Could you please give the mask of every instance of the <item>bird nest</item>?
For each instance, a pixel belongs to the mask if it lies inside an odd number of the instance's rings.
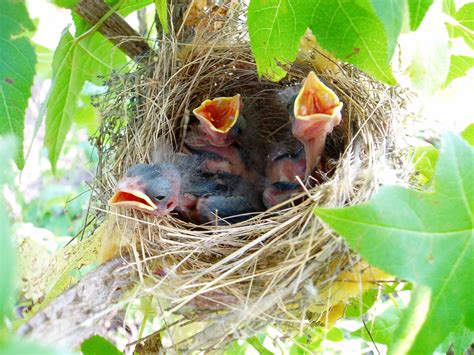
[[[217,224],[197,225],[177,218],[174,214],[158,217],[131,210],[107,208],[107,201],[112,196],[115,184],[131,165],[168,159],[171,154],[180,150],[188,123],[193,119],[191,111],[207,98],[240,94],[246,105],[255,105],[259,114],[258,126],[254,128],[261,146],[277,141],[290,130],[288,112],[277,110],[272,102],[275,92],[302,81],[313,68],[308,56],[289,67],[287,77],[278,83],[259,78],[246,35],[238,28],[227,25],[218,32],[204,31],[190,43],[184,44],[165,38],[157,43],[158,50],[145,58],[129,73],[113,73],[108,80],[108,92],[97,102],[104,120],[95,141],[100,153],[98,176],[94,188],[103,213],[120,239],[121,253],[130,255],[131,265],[139,271],[138,295],[156,295],[162,319],[166,318],[163,329],[195,324],[192,336],[171,337],[175,349],[207,349],[221,346],[233,339],[252,335],[270,324],[278,328],[301,330],[310,323],[327,321],[329,308],[336,302],[330,297],[337,292],[332,287],[341,274],[356,269],[360,275],[359,257],[349,250],[343,240],[323,225],[313,212],[314,206],[339,207],[365,202],[375,191],[380,183],[384,167],[392,165],[391,148],[392,123],[398,116],[403,101],[395,88],[388,87],[351,66],[338,63],[336,72],[318,72],[318,76],[324,80],[344,104],[341,123],[327,138],[325,150],[325,166],[310,186],[283,206],[278,206],[237,224]]]

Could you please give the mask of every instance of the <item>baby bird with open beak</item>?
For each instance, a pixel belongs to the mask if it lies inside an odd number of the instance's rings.
[[[240,112],[242,107],[241,96],[238,94],[232,97],[220,97],[210,100],[206,100],[197,108],[192,111],[200,123],[198,127],[212,146],[221,147],[225,147],[230,145],[235,142],[245,127],[246,123]]]
[[[151,164],[139,164],[130,168],[124,178],[117,183],[114,195],[109,201],[109,205],[136,209],[148,213],[159,216],[167,215],[175,210],[182,214],[185,218],[197,223],[204,223],[216,221],[218,217],[232,223],[248,218],[254,213],[263,210],[261,199],[262,192],[256,184],[250,185],[237,176],[228,174],[212,174],[204,172],[199,169],[201,162],[199,157],[188,155],[177,155],[174,162]]]
[[[319,79],[315,73],[311,71],[306,78],[294,101],[294,105],[290,114],[293,135],[303,144],[305,150],[306,168],[305,177],[311,176],[323,153],[327,134],[332,132],[333,128],[339,124],[341,120],[341,111],[343,106],[336,94]]]
[[[244,180],[255,181],[258,177],[254,169],[255,165],[255,154],[246,148],[249,146],[250,133],[256,133],[251,127],[247,127],[247,121],[244,117],[242,111],[243,106],[240,95],[238,94],[232,97],[220,97],[205,101],[193,111],[199,121],[199,125],[191,125],[186,133],[183,149],[185,153],[198,155],[203,158],[202,169],[209,172],[221,172],[241,176]],[[250,124],[255,123],[251,120]]]

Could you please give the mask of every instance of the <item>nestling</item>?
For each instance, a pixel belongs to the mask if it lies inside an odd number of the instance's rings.
[[[325,143],[327,134],[331,133],[334,127],[340,123],[341,117],[342,103],[334,92],[323,83],[320,80],[314,72],[310,72],[306,78],[294,102],[293,111],[290,115],[292,126],[292,132],[295,137],[303,143],[305,151],[306,163],[306,177],[311,175],[319,160],[324,150]]]
[[[197,223],[204,223],[216,220],[216,215],[224,219],[228,218],[230,222],[236,222],[235,216],[245,214],[249,217],[252,213],[263,210],[263,205],[261,199],[262,189],[256,184],[248,184],[238,176],[227,174],[213,174],[202,171],[199,167],[202,162],[199,157],[188,155],[178,155],[173,163],[139,164],[132,167],[128,170],[126,176],[117,184],[115,193],[109,201],[109,205],[131,208],[159,216],[167,215],[176,210],[186,218]],[[238,220],[243,218],[238,216]]]

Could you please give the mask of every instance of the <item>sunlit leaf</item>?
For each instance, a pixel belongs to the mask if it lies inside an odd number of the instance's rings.
[[[441,9],[437,6],[433,5],[425,19],[415,34],[415,50],[412,61],[408,69],[408,72],[413,86],[421,93],[428,96],[432,95],[439,89],[440,89],[445,81],[449,71],[450,56],[449,49],[450,45],[447,30],[442,19]]]
[[[373,289],[366,292],[360,297],[356,297],[352,299],[345,309],[344,317],[359,318],[369,310],[375,302],[377,298],[378,291],[377,289]]]
[[[454,1],[455,0],[443,0],[442,3],[442,11],[449,16],[454,18],[454,17],[456,13],[456,7]],[[448,24],[446,24],[450,38],[454,37],[455,30],[453,26]]]
[[[118,10],[119,14],[123,16],[127,16],[132,13],[141,9],[153,3],[155,1],[153,0],[127,0],[122,4]],[[111,1],[111,5],[115,3],[119,0],[115,0]]]
[[[122,352],[117,349],[114,345],[104,338],[97,335],[95,335],[84,341],[81,345],[81,351],[83,355],[97,355],[101,354],[116,355],[122,355]]]
[[[247,351],[250,347],[249,343],[244,342],[240,345],[238,341],[234,341],[226,347],[225,352],[224,350],[224,355],[246,355]]]
[[[290,349],[290,355],[304,355],[309,354],[316,353],[316,351],[320,346],[326,335],[325,329],[324,331],[322,327],[314,327],[307,329],[306,334],[295,339],[294,342],[295,343]]]
[[[405,1],[395,0],[372,0],[373,5],[376,13],[382,22],[384,26],[387,36],[388,43],[387,50],[389,60],[393,56],[401,30],[405,8]]]
[[[463,56],[457,55],[453,55],[451,58],[450,66],[449,70],[448,75],[444,84],[446,87],[453,80],[460,77],[464,76],[468,70],[474,67],[474,57]]]
[[[49,158],[54,172],[66,136],[71,126],[77,106],[77,100],[85,81],[85,77],[82,66],[86,59],[85,52],[81,50],[74,44],[74,39],[67,29],[63,34],[54,55],[52,66],[53,70],[53,75],[51,93],[47,105],[45,145],[48,149]]]
[[[68,355],[72,353],[64,349],[55,349],[50,347],[46,347],[33,342],[25,341],[25,339],[15,338],[11,338],[6,341],[0,343],[0,354],[5,355],[17,355],[21,354],[28,355]]]
[[[310,13],[316,2],[313,0],[284,0],[277,2],[271,2],[264,0],[252,0],[249,5],[247,16],[250,39],[253,54],[256,60],[258,72],[260,76],[265,76],[276,81],[286,76],[286,72],[279,64],[286,64],[295,60],[298,49],[300,38],[302,37],[309,25],[311,20]]]
[[[371,321],[366,321],[366,325],[351,334],[360,337],[368,342],[374,341],[381,344],[390,344],[394,331],[398,325],[403,309],[392,306],[386,310],[382,313],[378,315]]]
[[[263,345],[264,336],[262,337],[263,339],[260,339],[256,336],[249,338],[246,340],[254,349],[258,351],[259,354],[264,355],[271,355],[274,354],[270,351]]]
[[[71,9],[73,9],[77,4],[81,0],[53,0],[52,2],[56,5],[60,7]]]
[[[444,13],[450,16],[455,16],[456,12],[456,8],[454,0],[443,0],[442,3],[442,9]]]
[[[78,99],[85,81],[100,82],[97,76],[109,74],[113,69],[125,65],[126,57],[99,33],[95,33],[88,37],[76,43],[71,34],[66,30],[63,34],[60,42],[55,52],[53,60],[53,81],[50,95],[47,106],[45,145],[48,149],[49,157],[53,170],[55,170],[57,160],[60,154],[64,141],[74,119],[78,105]]]
[[[455,331],[452,332],[436,351],[448,354],[450,353],[448,351],[452,345],[453,354],[469,354],[468,349],[474,341],[474,331],[472,331],[463,326],[459,326]]]
[[[162,27],[165,33],[169,33],[168,22],[167,1],[168,0],[155,0],[155,4],[156,12],[160,21]]]
[[[430,182],[434,174],[435,170],[436,163],[438,159],[439,155],[438,149],[431,145],[427,145],[425,146],[421,146],[414,148],[414,152],[412,158],[412,163],[417,171],[422,175],[424,179],[422,183],[426,184]],[[474,124],[471,124],[460,134],[463,139],[467,141],[470,145],[474,146]]]
[[[35,74],[35,66],[36,58],[33,46],[27,36],[30,32],[35,30],[33,23],[29,17],[24,1],[2,0],[0,7],[0,53],[3,53],[0,57],[0,135],[9,133],[17,137],[20,143],[16,152],[15,160],[17,165],[20,169],[24,167],[23,146],[23,134],[26,109],[31,93],[31,87],[33,83],[33,78]]]
[[[37,57],[36,70],[36,74],[41,76],[43,78],[51,78],[51,65],[53,57],[53,51],[50,49],[40,45],[34,42],[34,45]]]
[[[6,316],[11,312],[12,300],[14,292],[15,260],[10,225],[9,214],[6,209],[4,198],[2,193],[0,193],[0,326],[3,322]],[[11,183],[12,179],[10,165],[16,149],[15,140],[11,137],[6,138],[0,138],[0,164],[3,168],[0,174],[0,191],[3,191],[4,185]]]
[[[433,0],[408,0],[408,4],[410,19],[410,27],[412,31],[417,30],[422,21],[433,2]]]
[[[321,47],[342,60],[354,64],[378,79],[390,84],[395,83],[389,64],[388,41],[384,26],[376,13],[370,0],[351,1],[345,0],[339,0],[332,2],[312,0],[283,0],[275,3],[264,0],[251,0],[247,16],[251,47],[256,60],[259,75],[263,75],[273,80],[278,80],[285,76],[286,72],[283,66],[293,61],[296,57],[299,41],[309,26]],[[390,44],[392,50],[399,31],[393,17],[380,6],[379,11],[390,31]]]
[[[99,115],[98,110],[86,101],[81,101],[76,111],[74,116],[74,120],[79,126],[87,129],[89,134],[91,135],[96,132],[100,124],[99,119],[98,120]]]
[[[311,28],[321,46],[342,60],[354,64],[361,69],[367,72],[377,79],[389,84],[396,84],[389,64],[388,41],[384,26],[375,12],[369,0],[352,1],[344,0],[332,1],[320,1],[312,12]],[[394,42],[394,32],[391,32],[391,41]]]
[[[330,341],[336,342],[340,342],[344,340],[344,333],[340,328],[334,327],[333,327],[326,333],[326,337],[325,338]]]
[[[474,123],[473,123],[468,126],[461,132],[461,136],[471,145],[474,146]]]
[[[107,76],[115,69],[121,69],[127,63],[127,59],[124,53],[115,46],[100,33],[94,33],[93,35],[80,41],[76,45],[81,49],[81,56],[84,61],[79,69],[83,71],[85,79],[86,80],[96,84],[102,85],[104,79],[98,77],[101,76]]]
[[[421,328],[411,328],[412,339],[407,343],[411,353],[431,353],[460,323],[474,330],[474,305],[471,301],[472,297],[472,281],[474,277],[474,229],[474,168],[474,149],[458,136],[447,134],[444,138],[434,177],[432,192],[421,192],[398,187],[385,187],[367,203],[357,206],[338,209],[329,209],[317,208],[316,213],[327,223],[345,238],[351,247],[357,251],[372,264],[386,271],[415,283],[418,288],[424,285],[428,290],[421,299],[428,297],[428,303],[422,317],[415,317]]]
[[[453,17],[457,23],[456,25],[450,24],[448,26],[450,30],[450,35],[453,37],[463,37],[466,42],[470,47],[474,49],[474,3],[470,2],[461,7],[456,13]]]
[[[415,148],[412,160],[415,168],[424,178],[422,182],[424,184],[428,183],[431,179],[434,173],[436,164],[439,154],[438,149],[431,145],[427,145],[425,146],[420,146]]]

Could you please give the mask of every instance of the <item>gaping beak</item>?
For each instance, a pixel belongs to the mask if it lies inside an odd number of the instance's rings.
[[[292,123],[292,134],[304,144],[306,159],[306,177],[310,175],[318,162],[324,150],[325,140],[328,133],[332,132],[333,128],[339,124],[341,120],[341,112],[343,105],[337,96],[332,90],[322,83],[314,72],[310,72],[305,80],[301,89],[295,101],[294,110],[294,119]]]
[[[157,211],[157,206],[153,202],[143,191],[142,187],[138,184],[136,180],[132,178],[126,177],[119,182],[116,187],[116,191],[108,203],[111,206],[119,206],[129,208],[138,209],[150,213]]]
[[[241,98],[239,94],[232,97],[221,97],[210,100],[206,100],[197,108],[192,111],[201,123],[201,128],[208,137],[211,144],[215,146],[225,146],[230,145],[237,138],[232,134],[229,133],[235,125],[238,119],[241,105]]]

